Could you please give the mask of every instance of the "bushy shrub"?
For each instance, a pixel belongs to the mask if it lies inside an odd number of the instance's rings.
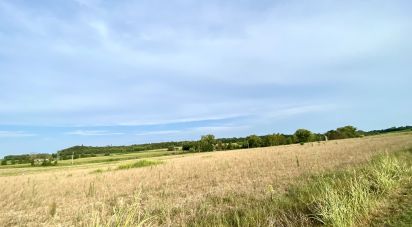
[[[262,139],[259,137],[255,135],[250,135],[252,136],[247,137],[247,144],[249,148],[254,148],[262,146]]]
[[[312,132],[308,130],[304,129],[298,129],[294,134],[294,135],[296,142],[300,143],[304,143],[309,142],[312,136]]]
[[[175,151],[176,150],[174,146],[169,146],[167,149],[167,151]]]
[[[196,149],[196,144],[198,143],[194,142],[186,142],[182,144],[182,150],[185,151],[195,151]]]
[[[333,140],[351,138],[355,138],[360,136],[356,128],[352,126],[344,126],[346,127],[342,127],[335,129],[337,130],[331,130],[324,134],[328,137],[328,139]]]
[[[214,149],[215,138],[214,135],[209,135],[211,134],[202,136],[200,141],[199,142],[199,151],[204,152],[213,151]]]

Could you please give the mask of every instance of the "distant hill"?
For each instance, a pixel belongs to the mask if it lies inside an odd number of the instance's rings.
[[[393,127],[386,129],[378,130],[374,130],[366,132],[365,131],[365,135],[373,135],[385,133],[395,132],[408,131],[412,131],[412,126],[403,126],[399,127]]]
[[[105,154],[124,153],[140,152],[149,150],[166,149],[170,147],[180,147],[185,142],[161,142],[159,143],[152,143],[135,145],[125,146],[106,146],[102,147],[84,146],[76,146],[61,150],[57,152],[58,156],[63,159],[70,158],[72,154],[76,155],[80,155],[83,157],[93,157],[93,156]]]

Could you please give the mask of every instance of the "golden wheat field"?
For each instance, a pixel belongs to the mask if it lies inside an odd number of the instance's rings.
[[[238,198],[266,196],[269,187],[279,194],[284,193],[286,188],[301,176],[363,163],[378,153],[389,152],[412,147],[412,133],[399,133],[334,141],[309,143],[304,145],[292,145],[230,151],[191,154],[154,158],[163,160],[162,164],[140,168],[121,170],[114,169],[119,163],[83,165],[39,170],[33,171],[29,168],[0,169],[0,226],[91,226],[111,218],[115,207],[119,208],[138,202],[141,212],[154,218],[149,222],[153,225],[178,226],[184,225],[196,215],[198,209],[205,209],[211,212],[223,212],[228,207],[208,207],[205,201],[211,198],[224,198],[230,194]],[[120,163],[126,163],[132,161],[124,161]]]

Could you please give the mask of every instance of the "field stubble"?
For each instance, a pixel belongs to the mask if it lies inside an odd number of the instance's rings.
[[[155,222],[164,225],[183,225],[194,218],[202,204],[211,199],[240,198],[245,197],[258,199],[267,195],[270,187],[270,193],[281,194],[302,175],[313,174],[363,163],[378,153],[397,151],[412,146],[412,134],[403,133],[326,142],[314,143],[242,150],[196,154],[176,158],[166,159],[162,164],[148,167],[91,174],[96,166],[68,168],[53,171],[35,172],[22,175],[0,177],[0,226],[7,226],[11,225],[30,226],[58,225],[67,226],[89,225],[97,219],[104,222],[114,216],[113,207],[122,207],[136,200],[136,193],[139,192],[138,203],[143,215],[153,216]],[[202,207],[213,212],[223,212],[231,207]]]

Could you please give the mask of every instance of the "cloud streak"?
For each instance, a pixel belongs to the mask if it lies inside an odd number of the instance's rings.
[[[116,132],[112,132],[101,130],[77,130],[75,131],[68,132],[65,134],[69,135],[84,136],[109,136],[124,135],[124,133]]]
[[[35,134],[22,131],[0,131],[0,138],[16,138],[33,137],[37,135]]]

